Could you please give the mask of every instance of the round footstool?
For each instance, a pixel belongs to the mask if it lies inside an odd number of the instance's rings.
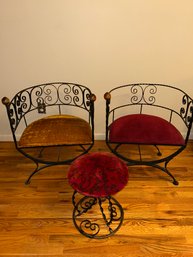
[[[69,169],[68,176],[69,183],[74,190],[72,201],[74,206],[73,217],[73,221],[76,228],[84,235],[90,238],[105,238],[115,233],[121,226],[124,216],[122,207],[116,199],[111,196],[111,195],[115,194],[124,188],[128,180],[128,167],[124,162],[114,155],[110,153],[100,152],[90,153],[77,158],[71,165]]]

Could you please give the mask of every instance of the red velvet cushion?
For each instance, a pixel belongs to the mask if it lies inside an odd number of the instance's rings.
[[[82,156],[76,159],[71,165],[68,174],[68,179],[70,184],[75,190],[84,195],[96,197],[104,197],[112,195],[116,193],[122,189],[127,183],[128,179],[128,168],[126,164],[114,155],[110,153],[105,153],[100,152],[96,153],[90,153]]]
[[[168,145],[184,145],[185,141],[179,131],[169,122],[162,118],[156,116],[144,114],[131,114],[133,115],[128,115],[121,117],[116,120],[110,125],[109,140],[111,142],[129,143],[140,144],[145,144]]]

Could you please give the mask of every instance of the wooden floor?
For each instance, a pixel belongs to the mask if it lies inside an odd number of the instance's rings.
[[[150,167],[130,167],[130,177],[127,186],[114,197],[123,205],[125,215],[123,224],[118,232],[114,235],[108,238],[99,240],[87,238],[79,233],[73,225],[72,216],[73,207],[71,201],[73,190],[68,184],[67,177],[68,166],[59,166],[51,167],[41,171],[33,177],[30,185],[27,186],[23,183],[34,168],[34,164],[25,158],[16,151],[12,143],[0,142],[0,256],[25,256],[80,257],[134,257],[149,256],[153,257],[160,256],[164,257],[171,256],[180,257],[193,256],[193,142],[189,142],[187,149],[177,157],[169,164],[169,168],[179,181],[179,186],[175,186],[171,183],[171,179],[161,171]],[[92,151],[108,151],[103,141],[97,141]]]

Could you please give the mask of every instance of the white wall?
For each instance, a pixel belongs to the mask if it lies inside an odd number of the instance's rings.
[[[148,82],[170,84],[181,88],[193,97],[193,0],[177,0],[0,0],[0,99],[5,95],[11,98],[17,91],[32,85],[47,82],[60,81],[75,82],[86,85],[97,95],[96,110],[96,136],[101,139],[104,133],[105,105],[103,98],[104,92],[116,86],[128,83],[139,82]],[[0,113],[1,122],[0,131],[0,140],[10,140],[10,133],[4,106],[1,104]]]

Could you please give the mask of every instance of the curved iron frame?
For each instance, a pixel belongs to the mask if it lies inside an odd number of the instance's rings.
[[[119,202],[114,198],[112,196],[102,197],[83,196],[80,200],[76,201],[76,197],[77,191],[74,191],[72,198],[72,202],[74,207],[73,214],[73,222],[76,228],[79,232],[85,236],[90,238],[101,239],[106,238],[116,233],[121,226],[124,218],[124,214],[123,209]],[[97,204],[98,203],[99,208],[106,227],[108,232],[104,234],[105,233],[100,233],[101,229],[100,225],[96,221],[92,222],[93,221],[88,218],[84,218],[80,216],[84,214],[85,213],[87,213],[91,208]],[[108,207],[109,217],[106,216],[105,211],[103,206],[102,206],[105,201],[109,202],[108,203]],[[114,222],[118,223],[115,228],[112,228],[111,225],[115,225],[112,223]],[[78,218],[83,221],[81,221],[79,225]]]
[[[70,164],[74,160],[80,156],[86,153],[93,147],[94,143],[94,101],[96,100],[96,96],[91,92],[89,88],[79,84],[63,82],[54,82],[52,83],[47,83],[29,87],[25,89],[20,91],[15,95],[11,101],[7,97],[3,97],[2,102],[6,107],[8,117],[10,126],[12,133],[15,146],[18,151],[26,157],[33,161],[36,165],[35,169],[28,178],[25,183],[29,184],[32,177],[35,174],[39,171],[49,166],[65,164]],[[73,158],[64,160],[59,160],[59,155],[56,161],[45,160],[40,158],[44,149],[48,147],[32,147],[32,148],[40,149],[39,157],[35,157],[26,152],[26,148],[22,148],[18,146],[17,136],[16,135],[19,124],[23,120],[26,127],[28,126],[26,115],[27,114],[33,111],[36,111],[40,114],[46,114],[47,108],[51,108],[53,106],[58,106],[58,114],[62,114],[61,106],[73,106],[85,110],[88,114],[88,121],[91,127],[92,135],[92,144],[84,144],[74,145],[76,144],[61,145],[59,146],[78,146],[84,151]]]
[[[125,161],[126,161],[128,166],[143,165],[154,167],[159,169],[163,171],[170,176],[173,180],[173,185],[178,185],[179,183],[167,168],[168,163],[176,156],[185,149],[188,141],[192,125],[193,119],[193,100],[182,90],[172,86],[161,84],[157,84],[140,83],[136,84],[130,84],[121,86],[114,88],[105,94],[104,97],[106,101],[106,143],[110,150],[116,155]],[[144,105],[150,105],[164,109],[170,111],[170,118],[169,122],[172,122],[172,116],[175,112],[183,121],[187,128],[187,132],[185,138],[185,145],[180,145],[178,149],[168,156],[157,160],[143,161],[141,157],[140,147],[141,143],[137,144],[139,148],[139,152],[140,160],[135,160],[128,158],[122,154],[117,151],[121,145],[132,145],[128,143],[110,142],[109,139],[109,125],[110,127],[109,116],[112,115],[114,120],[114,114],[117,109],[128,106],[132,106],[133,105],[140,105],[140,113],[142,113]],[[165,106],[157,105],[156,102],[156,94],[159,87],[163,87],[168,88],[179,91],[182,95],[182,106],[179,111],[174,110],[169,108]],[[125,87],[130,88],[130,96],[128,104],[120,105],[112,109],[110,108],[111,100],[111,93],[114,91]],[[161,156],[162,155],[159,149],[158,145],[154,145],[158,151],[157,155]],[[164,163],[163,167],[159,164]]]

